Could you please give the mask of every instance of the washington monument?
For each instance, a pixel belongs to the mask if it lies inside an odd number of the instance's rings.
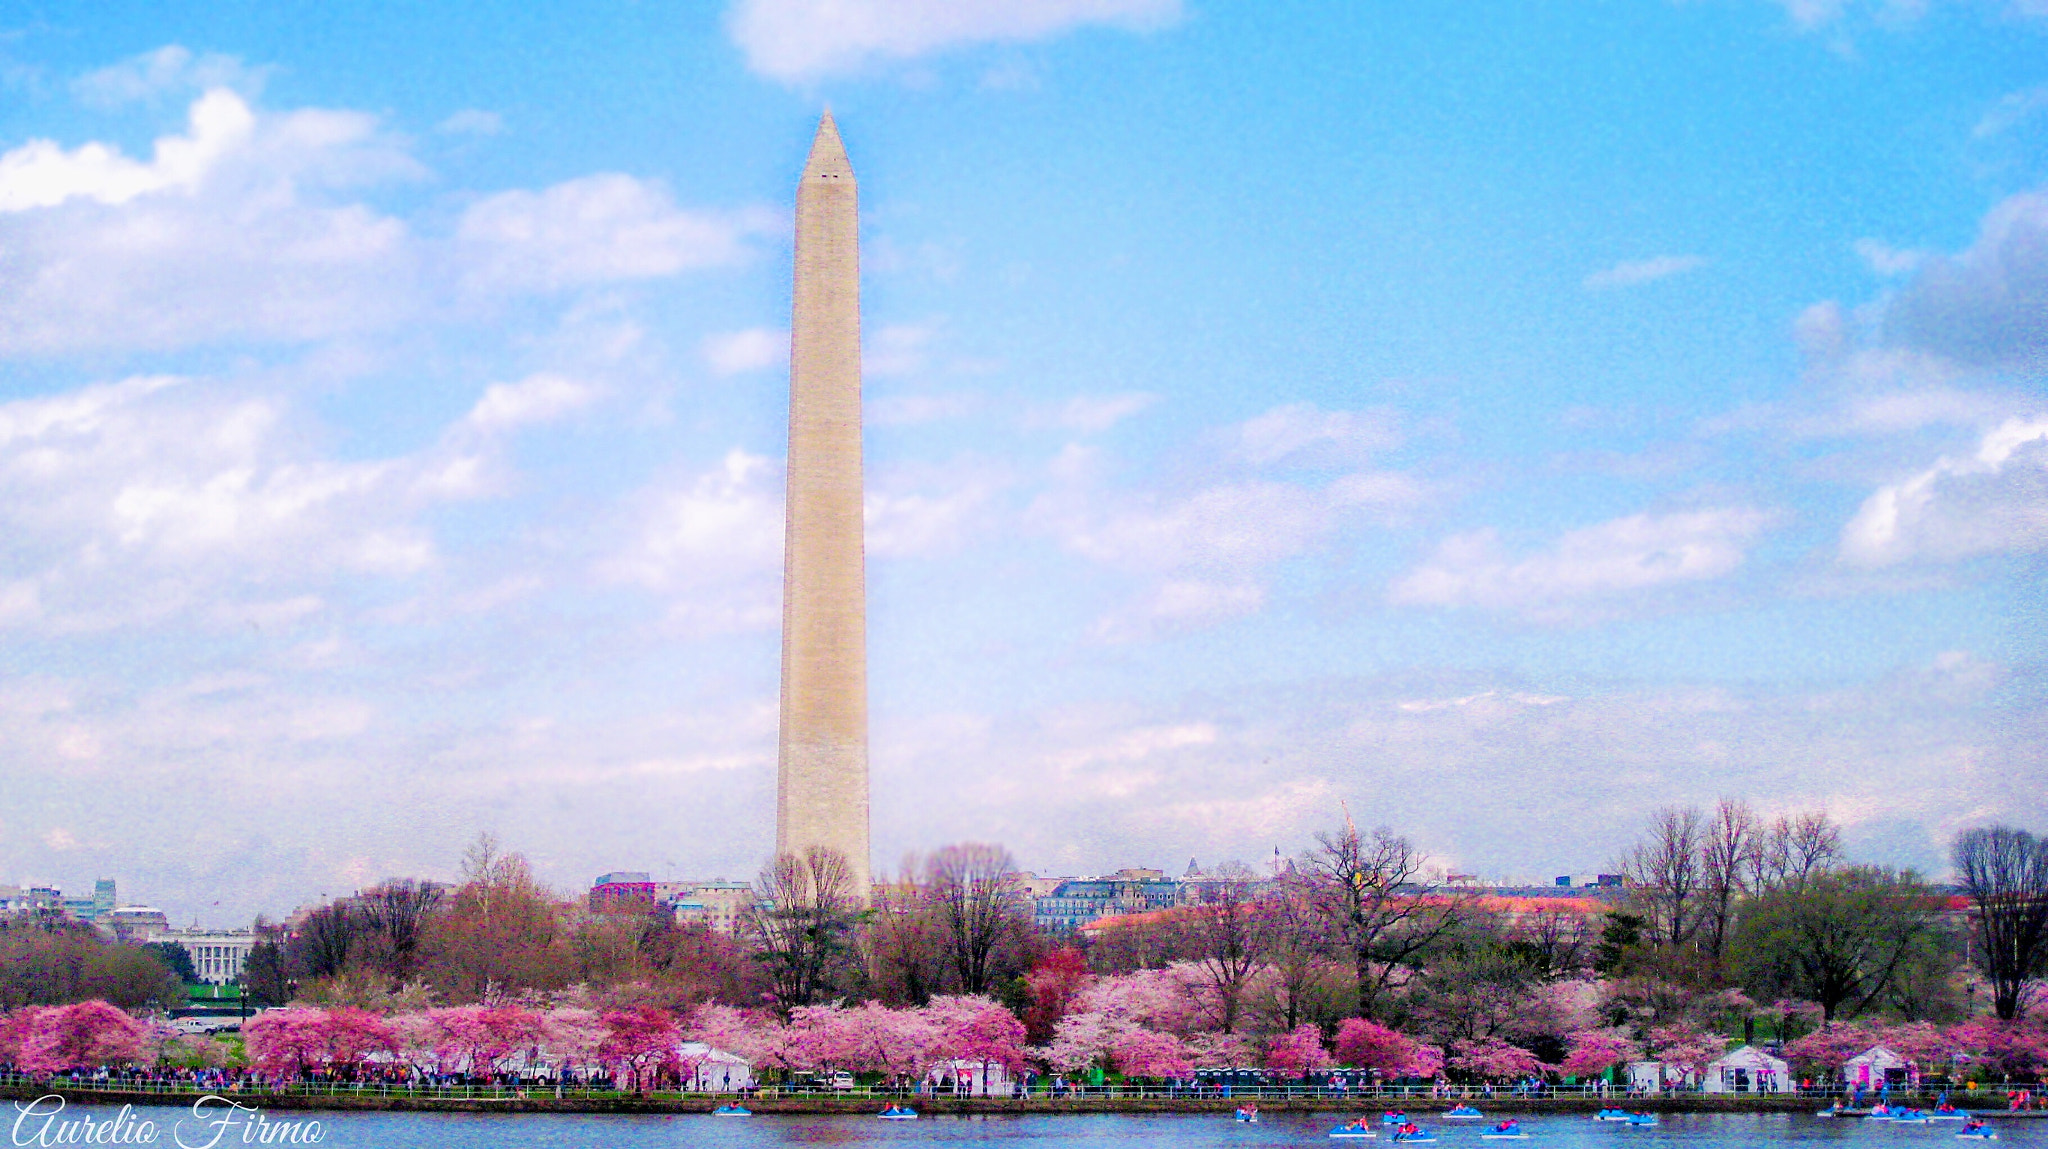
[[[850,863],[851,896],[864,904],[869,894],[869,832],[858,223],[855,177],[829,110],[819,124],[797,193],[791,359],[777,818],[777,854],[802,854],[812,847],[830,847]]]

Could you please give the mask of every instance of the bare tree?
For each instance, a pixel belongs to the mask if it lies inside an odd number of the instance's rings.
[[[1780,816],[1759,836],[1758,847],[1752,856],[1752,888],[1761,891],[1802,886],[1815,875],[1834,869],[1846,861],[1846,853],[1839,830],[1824,811],[1811,811],[1793,815]]]
[[[309,913],[290,940],[291,956],[300,973],[307,978],[331,977],[346,972],[359,949],[367,931],[364,915],[349,902],[334,902]]]
[[[1745,892],[1746,877],[1755,870],[1759,831],[1756,813],[1747,803],[1726,797],[1721,800],[1702,837],[1700,861],[1703,910],[1700,933],[1701,947],[1709,960],[1718,964],[1732,923],[1737,898]]]
[[[367,924],[382,940],[388,955],[388,973],[396,984],[411,977],[427,922],[444,903],[444,888],[437,883],[408,879],[393,879],[368,892],[362,899]]]
[[[1706,820],[1697,808],[1667,807],[1658,811],[1646,839],[1638,843],[1622,859],[1621,868],[1632,888],[1631,900],[1641,909],[1651,944],[1673,948],[1691,941],[1698,929],[1699,902],[1704,878],[1702,856]]]
[[[1343,951],[1354,966],[1357,979],[1357,1007],[1360,1015],[1374,1019],[1382,994],[1402,970],[1417,963],[1429,946],[1461,922],[1467,900],[1421,881],[1425,857],[1408,840],[1383,827],[1363,836],[1349,821],[1340,832],[1318,834],[1318,847],[1303,859],[1309,890],[1334,945]]]
[[[1332,951],[1328,924],[1318,906],[1311,884],[1292,872],[1277,879],[1259,908],[1267,923],[1268,954],[1272,970],[1270,1012],[1281,1024],[1276,1028],[1289,1032],[1306,1020],[1314,1002],[1322,999]]]
[[[1998,1017],[2009,1020],[2023,1016],[2030,984],[2048,970],[2048,840],[2039,840],[2026,831],[2001,826],[1968,830],[1956,838],[1952,851],[1955,868],[1973,908],[1974,956],[1993,989],[1993,1004]]]
[[[920,858],[906,855],[897,881],[877,883],[864,937],[870,980],[884,996],[922,1008],[942,986],[947,956],[943,939],[945,931],[938,919],[929,887],[923,881],[925,866]]]
[[[944,929],[954,970],[963,994],[982,994],[988,992],[998,950],[1021,934],[1026,902],[1014,859],[1002,846],[977,843],[963,843],[939,848],[928,861],[927,868],[931,902]]]
[[[828,990],[850,951],[850,938],[856,922],[856,907],[851,867],[844,855],[827,847],[810,847],[801,855],[781,854],[756,879],[755,904],[744,916],[744,928],[753,944],[755,959],[761,962],[777,1007],[785,1017],[796,1007],[813,1004]]]
[[[1177,949],[1197,964],[1215,998],[1218,1026],[1223,1033],[1233,1033],[1239,1021],[1245,988],[1252,976],[1264,966],[1274,925],[1254,873],[1240,863],[1227,863],[1200,885],[1200,902],[1176,912],[1172,930],[1179,935]]]

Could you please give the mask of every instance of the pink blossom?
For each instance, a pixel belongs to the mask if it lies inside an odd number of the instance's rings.
[[[2028,1080],[2048,1071],[2048,1025],[2035,1017],[2009,1022],[1985,1016],[1950,1028],[1948,1036],[1967,1059],[1973,1070],[1980,1069],[1986,1074],[1996,1074],[2004,1080]]]
[[[1384,1026],[1362,1018],[1346,1019],[1339,1030],[1336,1041],[1337,1058],[1345,1064],[1360,1068],[1377,1069],[1385,1078],[1430,1077],[1439,1072],[1444,1064],[1443,1051],[1437,1047],[1418,1042]]]
[[[1241,1035],[1218,1033],[1197,1033],[1184,1039],[1189,1056],[1196,1068],[1213,1069],[1242,1067],[1256,1062],[1257,1056],[1251,1041]]]
[[[1870,1027],[1854,1023],[1833,1023],[1788,1043],[1784,1047],[1784,1057],[1809,1071],[1829,1073],[1838,1072],[1846,1061],[1881,1043],[1879,1033]]]
[[[1306,1076],[1309,1072],[1327,1067],[1333,1063],[1330,1055],[1323,1045],[1319,1029],[1314,1024],[1304,1024],[1274,1039],[1268,1050],[1265,1063],[1268,1068],[1298,1076]]]
[[[548,1059],[564,1067],[577,1067],[596,1063],[599,1050],[607,1031],[602,1019],[596,1012],[586,1009],[565,1007],[547,1011],[540,1018],[541,1039]]]
[[[949,996],[935,998],[923,1013],[938,1035],[938,1050],[943,1057],[981,1063],[985,1065],[998,1064],[1013,1072],[1023,1069],[1026,1032],[1023,1023],[1006,1008],[984,996]]]
[[[1707,1065],[1720,1058],[1729,1045],[1726,1039],[1688,1024],[1680,1023],[1651,1031],[1650,1041],[1654,1058],[1663,1063],[1696,1075],[1704,1073]]]
[[[324,1064],[326,1051],[325,1014],[323,1010],[301,1007],[267,1011],[243,1026],[245,1049],[252,1064],[264,1073],[272,1075],[299,1075]]]
[[[1192,1072],[1193,1065],[1184,1042],[1172,1035],[1134,1029],[1118,1039],[1111,1053],[1112,1062],[1116,1069],[1127,1077],[1160,1079],[1183,1077]]]
[[[1454,1041],[1448,1065],[1469,1075],[1488,1080],[1516,1079],[1541,1076],[1552,1069],[1529,1051],[1493,1038]]]
[[[0,1031],[0,1053],[24,1072],[37,1076],[71,1068],[88,1068],[131,1061],[141,1056],[148,1026],[105,1001],[93,1000],[63,1006],[29,1007],[14,1012]]]
[[[641,1087],[642,1073],[665,1066],[675,1068],[679,1030],[673,1016],[664,1009],[644,1005],[602,1014],[607,1032],[596,1053],[603,1063],[628,1073],[636,1091]]]
[[[1569,1035],[1567,1055],[1559,1067],[1563,1074],[1575,1077],[1587,1077],[1597,1075],[1618,1064],[1635,1058],[1639,1051],[1638,1046],[1619,1030],[1583,1030]]]
[[[715,1048],[736,1054],[757,1065],[791,1067],[785,1028],[777,1017],[767,1011],[742,1009],[708,1002],[693,1009],[686,1030],[690,1038]]]

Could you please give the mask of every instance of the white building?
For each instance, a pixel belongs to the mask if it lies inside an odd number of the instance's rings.
[[[751,1062],[736,1054],[713,1048],[703,1042],[685,1042],[677,1046],[678,1059],[687,1067],[695,1066],[683,1084],[687,1091],[715,1093],[734,1092],[754,1087],[754,1080]]]
[[[1906,1059],[1882,1046],[1875,1046],[1848,1060],[1843,1066],[1843,1081],[1850,1087],[1859,1086],[1874,1089],[1887,1085],[1903,1085],[1910,1079],[1910,1066]]]
[[[1728,1053],[1707,1066],[1702,1087],[1706,1093],[1781,1093],[1791,1091],[1795,1085],[1787,1062],[1754,1046],[1745,1046]]]
[[[1000,1063],[960,1060],[949,1060],[936,1063],[928,1072],[926,1082],[933,1093],[984,1096],[1006,1096],[1011,1092],[1012,1082],[1008,1069]]]
[[[258,939],[252,931],[223,931],[189,929],[154,931],[144,939],[153,942],[172,942],[183,948],[191,959],[197,980],[202,983],[218,985],[232,983],[240,978],[249,953]]]

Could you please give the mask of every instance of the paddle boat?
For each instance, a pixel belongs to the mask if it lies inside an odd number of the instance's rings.
[[[1971,1118],[1955,1136],[1959,1139],[1968,1139],[1991,1140],[1998,1139],[1997,1133],[1984,1120],[1977,1118]]]
[[[916,1120],[919,1115],[915,1110],[906,1106],[891,1104],[877,1115],[880,1119],[889,1120]]]
[[[1395,1127],[1392,1137],[1393,1141],[1404,1143],[1427,1143],[1434,1142],[1438,1139],[1433,1132],[1413,1122],[1408,1122]]]
[[[1506,1119],[1481,1132],[1480,1137],[1487,1140],[1527,1139],[1528,1135],[1523,1129],[1518,1119]]]
[[[1256,1106],[1247,1104],[1236,1108],[1234,1116],[1236,1121],[1248,1123],[1258,1123],[1258,1110]]]
[[[1335,1139],[1372,1139],[1376,1137],[1376,1133],[1371,1125],[1363,1118],[1358,1118],[1346,1124],[1335,1127],[1328,1132],[1327,1137]]]
[[[1970,1115],[1966,1112],[1958,1109],[1951,1104],[1943,1102],[1927,1115],[1930,1121],[1966,1121]]]
[[[712,1111],[712,1116],[719,1117],[752,1117],[752,1113],[748,1108],[735,1104],[725,1104],[719,1106]]]
[[[1879,1102],[1871,1107],[1866,1114],[1866,1119],[1873,1120],[1888,1121],[1893,1119],[1896,1113],[1887,1103]]]
[[[1838,1100],[1829,1108],[1816,1112],[1815,1117],[1837,1117],[1851,1115],[1852,1111],[1842,1102]]]
[[[1483,1114],[1477,1109],[1467,1104],[1460,1104],[1443,1113],[1444,1119],[1467,1120],[1476,1120],[1483,1119]]]
[[[1398,1126],[1408,1124],[1407,1115],[1403,1112],[1390,1110],[1382,1115],[1380,1121],[1382,1125]]]
[[[1601,1108],[1592,1119],[1599,1122],[1627,1122],[1631,1115],[1628,1110],[1616,1108]]]
[[[1626,1122],[1630,1127],[1648,1127],[1660,1125],[1658,1117],[1654,1113],[1642,1112],[1633,1112],[1628,1115]]]
[[[1895,1124],[1921,1124],[1928,1123],[1931,1119],[1931,1115],[1926,1111],[1908,1108],[1893,1111],[1891,1119]]]

